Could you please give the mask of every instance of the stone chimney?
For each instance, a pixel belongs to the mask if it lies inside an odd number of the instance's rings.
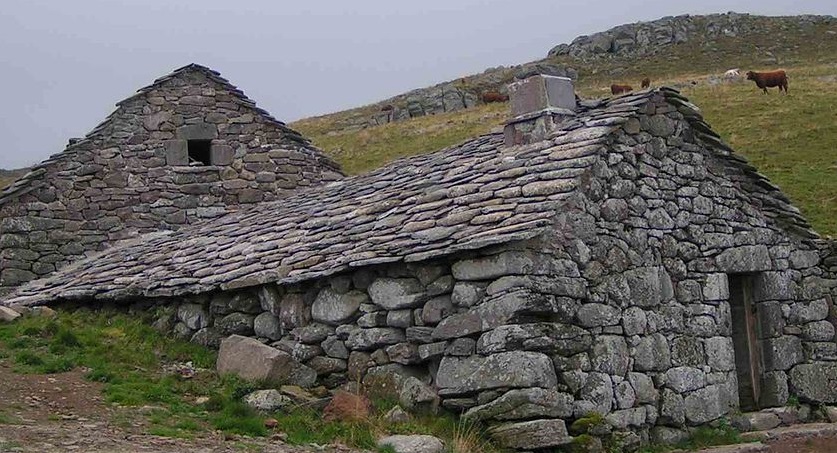
[[[538,74],[511,84],[509,90],[513,118],[508,121],[504,129],[505,145],[510,146],[535,142],[545,139],[558,123],[568,116],[575,116],[576,100],[572,80],[568,78]]]

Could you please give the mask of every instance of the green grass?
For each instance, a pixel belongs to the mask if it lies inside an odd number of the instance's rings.
[[[781,97],[774,89],[769,95],[762,94],[752,83],[726,84],[713,87],[702,85],[685,93],[701,108],[706,119],[736,151],[748,158],[751,163],[783,189],[820,233],[837,236],[837,89],[837,81],[829,81],[828,77],[837,75],[837,68],[834,64],[790,69],[790,95]]]
[[[456,143],[464,139],[477,136],[487,132],[493,127],[500,125],[507,116],[507,106],[503,104],[491,104],[478,108],[418,118],[408,121],[388,124],[358,131],[329,132],[335,118],[329,117],[313,118],[293,125],[305,135],[313,139],[316,145],[325,150],[340,163],[344,170],[349,174],[363,173],[398,158],[431,152]]]
[[[117,411],[112,422],[120,427],[147,425],[149,434],[189,439],[210,430],[249,436],[265,436],[271,433],[264,425],[265,418],[271,417],[278,421],[278,430],[287,434],[289,442],[295,444],[327,444],[338,440],[352,447],[376,449],[376,438],[388,434],[432,434],[453,443],[462,437],[462,428],[453,414],[416,415],[410,422],[392,425],[384,420],[383,416],[395,403],[391,401],[375,401],[375,411],[369,419],[362,421],[324,421],[320,412],[307,408],[297,408],[286,413],[258,414],[241,402],[241,397],[255,390],[268,387],[262,383],[247,382],[228,376],[220,377],[213,371],[216,353],[197,345],[164,337],[150,327],[144,317],[108,311],[77,310],[72,312],[60,311],[54,319],[43,317],[23,317],[12,323],[0,324],[0,353],[17,373],[51,374],[83,367],[89,369],[84,376],[89,380],[102,383],[105,401],[115,405],[140,408],[129,412]],[[196,367],[208,369],[187,380],[162,372],[163,363],[191,361]],[[480,446],[477,450],[455,449],[450,453],[496,452],[475,430],[469,443]],[[0,412],[0,424],[16,424],[17,418]],[[201,406],[195,403],[196,397],[208,397]],[[137,423],[144,418],[147,424]]]

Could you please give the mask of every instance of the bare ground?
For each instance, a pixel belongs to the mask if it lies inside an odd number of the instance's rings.
[[[301,447],[287,445],[281,441],[281,434],[277,433],[271,438],[252,438],[237,436],[226,436],[220,433],[203,433],[192,439],[176,439],[145,434],[146,424],[142,415],[143,408],[113,407],[102,400],[101,384],[84,380],[84,370],[48,375],[28,375],[14,373],[7,364],[0,361],[0,452],[166,452],[179,451],[202,452],[240,452],[294,453],[321,452],[358,452],[343,446],[320,446]]]

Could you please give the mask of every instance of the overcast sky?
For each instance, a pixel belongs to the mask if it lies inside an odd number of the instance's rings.
[[[114,109],[114,103],[132,94],[138,88],[182,65],[194,62],[212,67],[278,118],[287,121],[362,105],[413,89],[481,71],[489,67],[516,64],[543,58],[552,46],[620,24],[670,15],[734,11],[773,15],[810,13],[837,15],[836,0],[706,0],[688,3],[668,0],[546,1],[456,0],[320,0],[296,1],[262,0],[2,0],[0,18],[0,168],[14,168],[34,164],[63,149],[69,137],[83,136]]]

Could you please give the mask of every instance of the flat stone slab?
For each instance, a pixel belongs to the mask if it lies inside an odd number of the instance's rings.
[[[771,450],[769,446],[760,442],[730,445],[695,451],[695,453],[767,453]]]
[[[818,437],[837,436],[837,423],[810,423],[785,427],[781,427],[770,430],[745,433],[741,435],[742,439],[750,441],[773,442],[793,439],[813,437]]]

